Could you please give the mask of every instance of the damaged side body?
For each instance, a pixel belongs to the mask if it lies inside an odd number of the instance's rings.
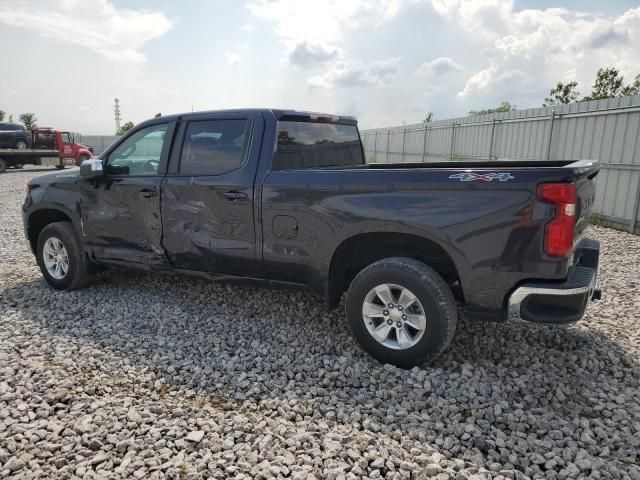
[[[598,265],[585,265],[585,258],[597,258],[594,246],[581,243],[595,192],[593,180],[599,168],[592,162],[462,162],[434,164],[367,165],[354,119],[295,112],[255,109],[197,113],[156,118],[138,126],[101,154],[103,173],[85,179],[76,172],[33,178],[23,210],[26,234],[33,250],[40,232],[49,222],[71,221],[91,262],[193,274],[207,278],[246,279],[263,283],[305,289],[321,295],[333,307],[359,271],[378,260],[391,257],[410,257],[434,268],[456,294],[471,317],[506,320],[513,316],[512,293],[521,286],[527,287],[528,304],[533,304],[536,285],[563,284],[577,267],[595,269]],[[558,215],[557,205],[539,199],[537,187],[548,183],[576,185],[571,253],[555,257],[544,254],[547,227]],[[591,282],[578,287],[591,296]]]

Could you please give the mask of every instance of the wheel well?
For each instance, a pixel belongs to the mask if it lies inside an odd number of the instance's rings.
[[[44,228],[49,224],[55,222],[66,221],[71,222],[71,218],[62,211],[53,209],[44,209],[33,212],[29,217],[27,226],[28,230],[28,238],[33,251],[35,252],[39,235]]]
[[[387,233],[371,233],[353,236],[338,246],[332,258],[330,267],[328,299],[330,307],[335,307],[353,279],[362,269],[380,259],[397,256],[416,259],[428,265],[441,275],[450,286],[460,281],[459,274],[451,258],[445,250],[434,242],[421,237],[409,234]],[[460,284],[460,294],[462,293]]]

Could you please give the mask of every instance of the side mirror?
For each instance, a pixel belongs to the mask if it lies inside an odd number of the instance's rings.
[[[101,159],[89,159],[84,161],[83,161],[80,167],[80,176],[85,179],[90,179],[99,177],[103,175],[103,167]]]

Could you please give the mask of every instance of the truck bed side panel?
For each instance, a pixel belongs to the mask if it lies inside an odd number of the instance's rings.
[[[271,172],[264,181],[262,203],[264,247],[263,257],[268,274],[274,278],[292,281],[303,280],[318,291],[328,274],[333,253],[342,242],[355,235],[382,232],[413,234],[434,241],[446,251],[457,268],[468,308],[482,310],[501,310],[506,293],[524,279],[561,279],[566,276],[570,260],[545,258],[542,251],[544,225],[553,214],[548,205],[534,201],[537,184],[541,181],[571,181],[572,169],[548,169],[534,168],[510,171],[513,179],[504,182],[496,181],[463,182],[450,177],[458,172],[454,169],[375,170],[363,168],[348,170],[288,170]]]

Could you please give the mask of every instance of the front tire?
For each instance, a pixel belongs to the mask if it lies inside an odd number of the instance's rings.
[[[37,262],[46,281],[54,288],[60,290],[72,290],[77,289],[85,285],[88,279],[88,261],[83,251],[80,240],[70,222],[55,222],[46,226],[39,235],[37,243]]]
[[[81,166],[82,163],[86,160],[90,159],[90,157],[86,155],[80,155],[78,158],[77,162],[77,166]]]
[[[351,283],[346,300],[347,320],[351,330],[363,349],[382,362],[389,363],[402,367],[410,367],[430,362],[446,350],[452,340],[457,324],[457,308],[452,292],[446,283],[436,271],[419,261],[401,257],[391,257],[376,262],[363,269]]]

